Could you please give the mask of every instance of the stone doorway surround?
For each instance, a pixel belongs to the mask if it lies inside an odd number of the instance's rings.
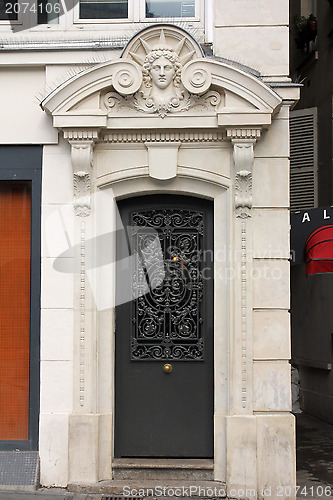
[[[290,412],[289,324],[288,167],[288,110],[298,97],[298,88],[277,82],[274,89],[250,74],[231,65],[204,56],[198,43],[187,32],[173,25],[154,25],[139,32],[127,44],[120,59],[97,65],[73,77],[53,91],[42,103],[43,109],[53,117],[53,126],[61,131],[70,145],[74,184],[74,228],[78,241],[76,258],[79,263],[79,270],[74,276],[74,329],[73,408],[64,419],[68,440],[68,467],[58,484],[95,482],[112,479],[114,402],[114,267],[112,263],[101,267],[98,259],[115,250],[101,235],[114,234],[117,226],[116,200],[148,193],[170,193],[185,194],[214,200],[215,308],[214,346],[215,352],[214,479],[226,484],[228,495],[245,489],[254,489],[258,498],[264,498],[264,488],[271,487],[270,498],[281,497],[277,488],[295,485],[294,419]],[[53,482],[49,464],[57,458],[57,452],[49,449],[46,438],[54,417],[52,411],[41,416],[40,433],[41,483],[49,486]],[[93,237],[98,244],[94,247],[88,244]],[[285,493],[284,498],[293,498],[294,494]]]

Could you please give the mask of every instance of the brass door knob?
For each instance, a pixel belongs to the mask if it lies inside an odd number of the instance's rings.
[[[165,365],[164,363],[163,369],[164,373],[171,373],[172,369],[172,365],[168,363],[166,363]]]

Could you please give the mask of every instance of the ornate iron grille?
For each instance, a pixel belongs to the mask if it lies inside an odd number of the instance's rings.
[[[204,219],[202,212],[183,209],[163,209],[159,210],[136,211],[131,214],[132,240],[132,249],[138,253],[138,264],[132,275],[132,319],[131,360],[187,360],[204,361],[203,319],[202,315],[203,299],[203,282],[201,258],[203,249]]]

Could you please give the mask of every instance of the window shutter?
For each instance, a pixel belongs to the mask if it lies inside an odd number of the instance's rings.
[[[290,206],[291,210],[300,210],[313,208],[317,206],[317,108],[309,108],[290,112]]]

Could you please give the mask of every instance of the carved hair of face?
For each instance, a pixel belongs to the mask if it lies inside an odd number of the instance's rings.
[[[154,49],[147,54],[143,67],[143,80],[146,87],[152,87],[152,83],[161,89],[166,89],[173,82],[176,87],[180,86],[181,78],[181,64],[178,55],[171,49]]]

